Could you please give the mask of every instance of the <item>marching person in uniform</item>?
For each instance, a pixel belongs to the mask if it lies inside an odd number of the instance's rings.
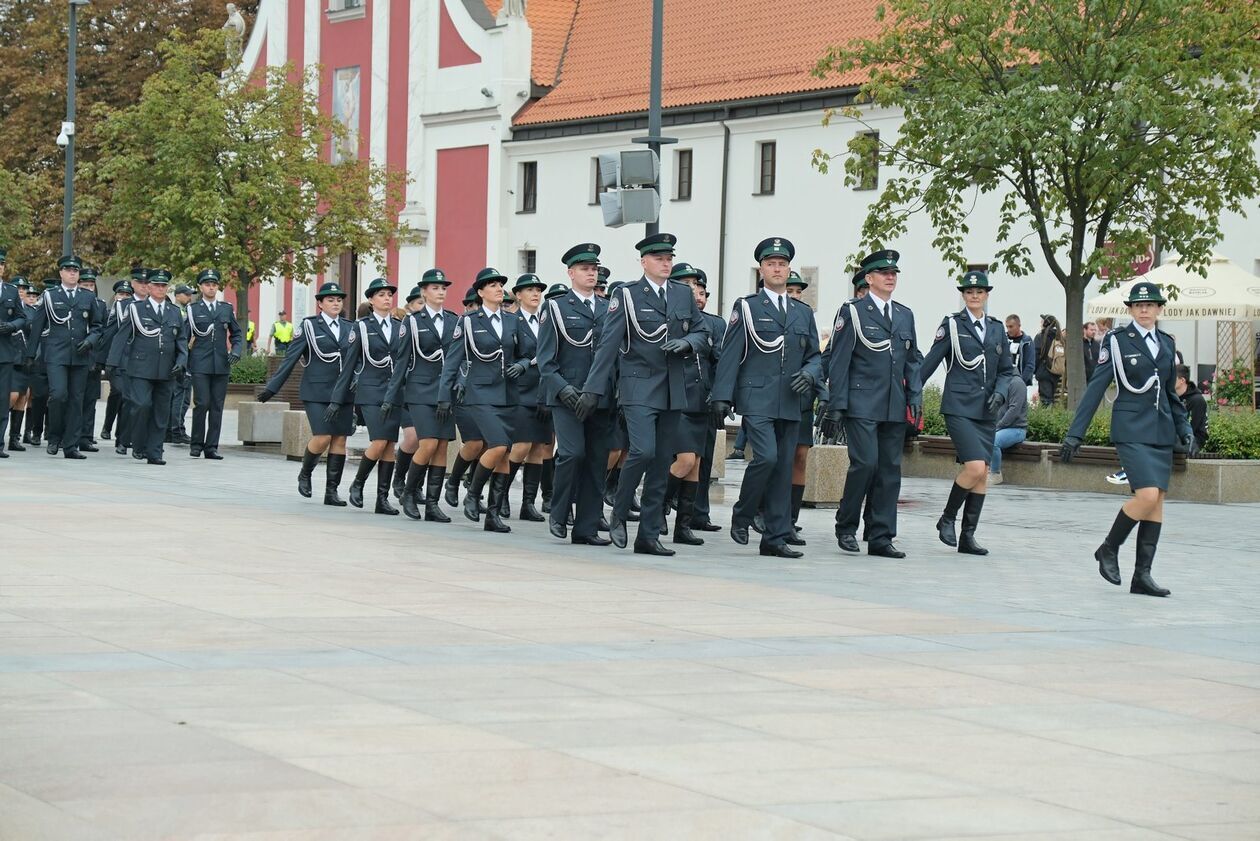
[[[49,382],[42,351],[36,351],[34,366],[22,365],[29,388],[23,443],[40,447],[48,418]],[[46,278],[37,289],[33,283],[28,300],[28,321],[25,330],[25,348],[30,349],[32,341],[32,326],[36,315],[44,306],[43,292],[58,286],[60,281],[56,278]]]
[[[575,415],[583,421],[610,395],[615,373],[617,400],[627,424],[630,452],[620,478],[610,522],[610,537],[619,549],[627,545],[626,523],[639,481],[644,481],[641,517],[634,548],[635,553],[667,556],[675,554],[659,542],[673,437],[686,404],[686,372],[692,355],[707,351],[708,335],[690,287],[669,279],[677,240],[673,234],[658,232],[636,243],[644,275],[637,281],[623,285],[610,295],[609,311]]]
[[[27,450],[22,441],[23,431],[23,422],[30,397],[30,379],[25,366],[25,355],[31,321],[35,314],[35,309],[31,302],[36,299],[29,282],[23,275],[13,277],[12,285],[16,290],[18,302],[15,312],[21,314],[21,325],[11,332],[0,328],[0,355],[4,354],[3,347],[6,338],[12,342],[9,385],[7,391],[7,404],[9,408],[8,450],[20,452]],[[7,314],[8,306],[0,303],[0,312],[10,325],[19,320]],[[5,299],[0,286],[0,301]],[[0,361],[0,368],[6,363]]]
[[[691,527],[697,531],[721,531],[721,527],[711,522],[710,509],[710,490],[718,429],[716,423],[707,423],[705,449],[701,459],[699,474],[699,482]],[[725,335],[726,321],[722,316],[706,311],[702,311],[711,342],[709,354],[705,361],[708,371],[709,383],[713,382]],[[697,269],[699,276],[691,281],[701,287],[705,307],[711,295],[707,287],[707,276],[703,269]]]
[[[454,335],[459,316],[444,308],[447,290],[451,283],[439,268],[425,271],[414,293],[422,303],[402,324],[407,329],[394,361],[394,370],[382,409],[403,403],[415,430],[416,448],[407,467],[403,491],[400,500],[403,512],[411,519],[420,520],[419,498],[423,481],[424,521],[447,523],[451,520],[439,506],[446,470],[446,456],[449,443],[455,436],[455,423],[449,416],[439,423],[437,416],[438,395],[445,356],[455,341]]]
[[[813,391],[800,397],[802,415],[792,469],[791,504],[791,520],[794,533],[787,538],[788,545],[805,545],[806,541],[800,537],[800,530],[797,525],[803,502],[809,451],[814,446],[815,412],[815,401],[825,406],[828,396],[825,382],[819,381]],[[790,271],[787,283],[787,294],[794,300],[803,302],[803,292],[810,285],[795,271]],[[821,370],[825,371],[830,357],[823,351]]]
[[[400,511],[390,503],[389,498],[395,466],[395,447],[399,433],[399,415],[392,404],[389,411],[383,409],[394,368],[394,360],[404,346],[406,326],[393,318],[393,303],[396,287],[383,278],[376,278],[363,290],[372,310],[352,325],[359,341],[351,343],[334,390],[334,400],[325,413],[329,423],[352,402],[365,420],[371,443],[364,452],[349,491],[349,501],[352,506],[362,509],[364,486],[374,468],[377,474],[376,514],[397,515]]]
[[[396,451],[396,468],[393,478],[393,494],[401,501],[405,491],[406,477],[418,446],[418,442],[413,422],[404,402],[399,408],[397,400],[391,402],[391,408],[399,415],[400,436]],[[424,309],[425,305],[420,285],[416,283],[408,293],[405,305],[394,310],[394,317],[401,322],[407,322],[411,315]],[[394,368],[396,374],[398,369],[398,361],[396,358]],[[409,326],[409,335],[413,329]],[[401,348],[406,353],[406,347]]]
[[[484,530],[505,533],[511,530],[500,518],[499,507],[506,492],[509,475],[506,455],[513,439],[513,420],[516,392],[513,382],[523,371],[525,362],[518,362],[516,345],[517,315],[502,311],[503,285],[508,278],[493,268],[485,268],[479,272],[473,285],[481,301],[480,308],[460,318],[452,338],[456,340],[445,355],[436,417],[443,423],[451,416],[452,403],[462,404],[480,432],[484,447],[476,466],[470,489],[464,500],[464,515],[468,520],[479,521],[481,493],[489,480],[490,488]]]
[[[173,383],[168,432],[166,442],[183,445],[192,444],[185,428],[185,421],[192,396],[192,386],[191,375],[187,371],[182,375],[175,378]],[[170,299],[177,306],[184,321],[187,322],[188,307],[196,290],[187,284],[179,283],[174,288],[173,295]]]
[[[325,282],[315,296],[319,314],[305,318],[297,325],[293,342],[276,372],[257,397],[259,402],[268,402],[282,387],[298,363],[304,367],[299,393],[312,431],[298,477],[298,494],[308,498],[312,496],[312,474],[323,452],[328,450],[324,504],[342,508],[348,504],[339,497],[338,490],[346,460],[346,438],[353,433],[353,413],[348,410],[329,414],[328,409],[335,401],[335,389],[344,367],[344,360],[356,338],[354,324],[341,316],[347,293],[335,282]]]
[[[607,267],[602,265],[597,268],[598,276],[594,291],[597,297],[607,298],[611,272]]]
[[[964,554],[987,555],[988,551],[975,542],[974,537],[987,491],[988,465],[992,459],[996,419],[1004,404],[1010,382],[1016,375],[1002,321],[985,314],[992,286],[986,273],[973,270],[965,273],[958,286],[965,303],[964,309],[944,318],[921,366],[921,379],[928,380],[942,362],[947,372],[941,407],[949,434],[962,467],[952,486],[944,511],[936,525],[940,541]],[[960,506],[963,512],[962,532],[955,535],[955,522]]]
[[[130,304],[148,299],[150,271],[143,267],[134,267],[131,272],[132,300],[120,307],[116,305],[110,317],[118,321],[111,343],[107,366],[114,371],[110,381],[117,379],[122,397],[117,433],[115,439],[115,453],[125,456],[132,443],[132,420],[136,413],[130,387],[130,381],[125,369],[126,359],[123,350],[128,337],[128,320],[132,311]]]
[[[891,300],[899,275],[898,252],[884,249],[868,255],[860,265],[870,290],[864,298],[846,303],[837,313],[829,346],[830,359],[828,371],[829,400],[824,418],[824,437],[838,437],[841,424],[846,436],[850,463],[836,521],[838,547],[847,552],[860,552],[856,532],[865,496],[871,496],[868,554],[899,559],[906,555],[895,547],[897,504],[901,481],[901,462],[909,410],[917,425],[922,416],[921,356],[917,342],[912,310]]]
[[[780,237],[764,239],[754,250],[764,288],[737,300],[728,324],[713,390],[713,420],[723,423],[733,407],[740,414],[755,456],[747,469],[732,514],[731,537],[742,546],[748,543],[748,531],[760,506],[764,505],[765,529],[758,549],[762,556],[798,558],[803,554],[786,544],[794,534],[791,522],[791,489],[792,467],[799,435],[802,395],[812,395],[822,376],[820,344],[812,310],[787,294],[787,281],[795,248],[789,240]]]
[[[108,356],[108,347],[99,337],[93,352],[92,363],[89,367],[88,376],[83,395],[82,426],[78,441],[78,449],[82,452],[98,452],[94,436],[97,404],[100,397],[102,372]],[[96,287],[98,275],[96,268],[85,265],[80,272],[80,289],[92,296],[96,322],[101,325],[103,336],[109,313],[109,306],[96,295]]]
[[[509,455],[509,490],[517,472],[522,471],[522,500],[518,515],[522,521],[543,522],[546,518],[534,506],[542,479],[543,461],[551,456],[554,436],[550,409],[540,394],[540,372],[537,359],[540,326],[539,309],[546,284],[535,274],[520,275],[513,287],[512,292],[518,304],[517,341],[518,362],[507,372],[510,377],[518,367],[523,369],[515,378],[517,402],[513,424],[513,443]],[[505,491],[502,501],[501,516],[507,517],[508,495]]]
[[[452,508],[459,505],[459,488],[462,481],[465,488],[469,487],[475,470],[469,471],[474,467],[485,448],[481,433],[476,424],[474,412],[457,403],[453,408],[456,426],[462,444],[457,452],[445,486],[445,500]],[[472,314],[479,309],[481,301],[475,283],[467,290],[463,299],[464,315]]]
[[[27,352],[28,361],[41,351],[49,382],[47,453],[54,456],[63,446],[65,458],[76,459],[87,458],[78,450],[82,429],[82,409],[88,374],[94,362],[94,349],[104,326],[99,320],[99,311],[95,305],[96,295],[77,289],[82,265],[78,256],[66,255],[59,260],[60,285],[45,289],[42,297],[43,303],[34,317]]]
[[[556,440],[555,489],[549,514],[549,533],[562,540],[568,535],[568,517],[573,512],[571,543],[604,546],[612,542],[598,533],[611,428],[613,424],[611,401],[606,395],[580,419],[577,414],[581,387],[588,377],[608,309],[608,302],[595,293],[601,247],[593,243],[584,243],[569,248],[561,259],[567,267],[571,288],[550,298],[540,317],[537,358],[543,398],[551,408]]]
[[[10,405],[9,396],[13,391],[14,367],[26,361],[18,356],[22,349],[22,343],[19,338],[27,323],[27,317],[20,289],[13,283],[6,283],[4,279],[7,269],[7,249],[0,249],[0,393],[5,401],[6,408]],[[0,419],[0,458],[8,458],[8,454],[4,449],[6,438],[5,433],[10,421],[10,412],[6,411]],[[15,435],[9,438],[11,449],[25,449],[20,445],[15,448],[11,444],[17,440]]]
[[[244,344],[243,332],[236,319],[233,306],[224,301],[217,301],[222,278],[218,270],[212,268],[201,271],[197,278],[201,299],[187,308],[189,339],[189,362],[194,400],[190,456],[216,460],[223,459],[218,451],[224,407],[231,369],[241,358]]]
[[[166,293],[171,276],[167,270],[159,269],[149,275],[149,297],[143,302],[131,302],[129,319],[122,329],[127,336],[123,349],[131,394],[135,409],[131,429],[134,457],[147,459],[149,465],[164,465],[163,448],[169,423],[173,378],[183,377],[188,361],[187,335],[183,317],[174,303],[166,300]]]
[[[123,404],[123,392],[118,373],[109,367],[108,361],[114,338],[118,330],[118,312],[130,302],[133,290],[129,280],[120,280],[113,284],[114,299],[109,306],[109,312],[101,340],[98,345],[98,358],[105,367],[105,373],[110,385],[110,392],[106,404],[105,416],[100,433],[101,440],[110,440],[116,422],[121,426],[120,414]]]
[[[1130,585],[1130,593],[1162,597],[1171,593],[1153,580],[1151,571],[1163,522],[1163,505],[1170,479],[1174,452],[1189,452],[1195,440],[1184,404],[1176,393],[1176,348],[1173,338],[1156,326],[1165,298],[1158,284],[1144,281],[1133,284],[1126,301],[1132,320],[1129,326],[1113,329],[1104,336],[1097,370],[1085,390],[1061,449],[1061,461],[1070,462],[1080,446],[1098,405],[1114,380],[1118,389],[1112,409],[1110,434],[1134,494],[1121,508],[1106,538],[1095,554],[1101,576],[1114,585],[1121,585],[1118,551],[1136,525],[1138,531],[1135,568]]]

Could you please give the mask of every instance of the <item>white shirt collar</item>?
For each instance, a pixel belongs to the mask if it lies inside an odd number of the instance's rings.
[[[645,280],[650,284],[655,294],[659,295],[661,291],[665,288],[669,280],[667,279],[658,283],[651,278],[645,276]]]
[[[424,308],[425,312],[427,312],[431,320],[438,322],[442,320],[442,314],[441,310],[435,310],[431,308],[426,304]]]
[[[329,316],[325,313],[321,312],[320,315],[321,317],[329,327],[335,326],[338,320]]]
[[[871,290],[868,293],[868,298],[875,303],[885,312],[889,312],[889,308],[891,304],[891,298],[887,300],[882,299]]]

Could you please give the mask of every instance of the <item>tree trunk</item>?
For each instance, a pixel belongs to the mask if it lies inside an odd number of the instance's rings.
[[[243,333],[248,336],[248,324],[251,316],[249,304],[249,293],[252,283],[252,277],[247,269],[239,268],[237,272],[238,283],[237,306],[237,319]],[[258,331],[256,326],[254,338],[256,343],[258,337]],[[246,356],[250,349],[246,341]]]
[[[1066,319],[1063,326],[1066,334],[1065,344],[1066,350],[1066,381],[1064,391],[1067,397],[1067,408],[1074,410],[1082,397],[1085,387],[1084,353],[1082,333],[1082,326],[1084,322],[1084,301],[1085,279],[1070,276],[1066,291]]]

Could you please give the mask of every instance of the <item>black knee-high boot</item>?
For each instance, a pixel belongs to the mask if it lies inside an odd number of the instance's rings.
[[[466,471],[477,462],[466,460],[457,453],[453,464],[448,475],[445,490],[445,500],[448,505],[454,507],[459,504],[459,490],[461,481]]]
[[[472,483],[464,499],[464,515],[468,519],[477,523],[480,519],[480,498],[486,484],[493,474],[492,469],[484,466],[479,461],[473,473]]]
[[[426,522],[450,523],[450,518],[441,509],[439,503],[446,475],[446,468],[442,466],[429,466],[425,495],[425,511],[424,518]]]
[[[339,497],[338,490],[347,458],[345,454],[334,454],[330,453],[327,458],[326,471],[326,484],[324,504],[337,507],[345,507],[347,503]]]
[[[518,473],[522,468],[523,462],[513,462],[509,461],[509,471],[502,496],[500,500],[498,513],[501,519],[510,519],[510,508],[509,495],[510,489]]]
[[[12,451],[16,451],[20,452],[26,449],[20,441],[22,430],[23,419],[25,412],[22,410],[11,409],[10,412],[10,420],[8,442],[8,449]]]
[[[1095,552],[1095,558],[1098,562],[1100,575],[1111,584],[1121,585],[1121,579],[1118,561],[1118,551],[1134,528],[1138,525],[1138,521],[1131,519],[1122,508],[1118,513],[1108,534],[1104,541]]]
[[[392,505],[389,499],[392,481],[395,472],[396,462],[379,461],[377,465],[377,495],[374,513],[388,515],[397,515],[400,511]]]
[[[968,497],[969,491],[954,482],[952,487],[943,513],[936,525],[940,541],[946,545],[953,547],[958,545],[955,529],[956,516],[960,508]]]
[[[500,507],[507,494],[511,474],[495,473],[491,476],[489,497],[486,509],[486,518],[483,530],[494,532],[505,533],[511,532],[511,528],[503,522],[499,514]]]
[[[523,467],[522,488],[522,501],[519,513],[519,520],[533,522],[541,522],[545,520],[544,515],[538,511],[534,504],[544,471],[544,464],[525,463]]]
[[[1161,597],[1170,596],[1170,590],[1159,586],[1151,577],[1151,569],[1163,523],[1148,521],[1141,521],[1138,526],[1135,569],[1130,588],[1130,593]]]
[[[698,482],[683,480],[679,480],[675,525],[673,540],[674,544],[691,545],[702,545],[704,540],[696,536],[691,529],[691,523],[694,513],[694,505],[698,490]]]
[[[400,466],[396,470],[393,479],[393,492],[395,496],[401,500],[402,495],[404,491],[406,476],[409,469],[407,465],[411,464],[414,452],[408,452],[401,449],[397,449],[396,464]]]
[[[360,460],[355,477],[349,489],[349,503],[357,508],[363,508],[363,494],[366,482],[368,477],[376,467],[377,461],[364,455]]]
[[[418,464],[413,461],[408,463],[405,473],[403,491],[400,497],[400,503],[404,514],[411,519],[419,521],[422,517],[419,506],[420,487],[428,468],[428,464]]]
[[[312,474],[322,454],[307,450],[304,454],[301,468],[298,478],[298,489],[301,496],[308,498],[312,497]]]
[[[540,483],[542,502],[541,513],[546,514],[550,513],[552,496],[554,484],[555,466],[555,460],[554,456],[550,458],[544,459],[541,465],[541,476]]]
[[[980,546],[974,539],[974,534],[978,524],[986,495],[971,492],[967,495],[963,510],[963,525],[958,540],[958,552],[973,555],[988,555],[988,550]]]

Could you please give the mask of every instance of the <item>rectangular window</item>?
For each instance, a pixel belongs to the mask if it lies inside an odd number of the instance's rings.
[[[818,277],[819,271],[818,267],[803,267],[798,270],[802,279],[808,284],[802,293],[801,301],[810,306],[815,312],[818,308]]]
[[[330,160],[334,164],[356,159],[358,155],[360,115],[360,67],[354,66],[336,69],[333,78],[332,109],[333,118],[345,128],[346,136],[340,141],[334,141]]]
[[[689,201],[692,196],[692,166],[693,154],[691,149],[680,149],[675,152],[675,170],[676,174],[674,199],[678,201]]]
[[[758,171],[759,177],[758,194],[765,195],[774,194],[776,182],[776,142],[763,142],[758,144],[759,162]]]
[[[519,271],[523,274],[528,273],[536,273],[536,250],[532,249],[525,249],[518,252]]]
[[[537,209],[537,161],[528,161],[520,163],[519,196],[518,212],[525,213],[534,213]]]
[[[879,131],[863,133],[863,137],[872,142],[871,149],[867,152],[863,167],[861,181],[854,189],[864,191],[877,189],[879,185]]]

